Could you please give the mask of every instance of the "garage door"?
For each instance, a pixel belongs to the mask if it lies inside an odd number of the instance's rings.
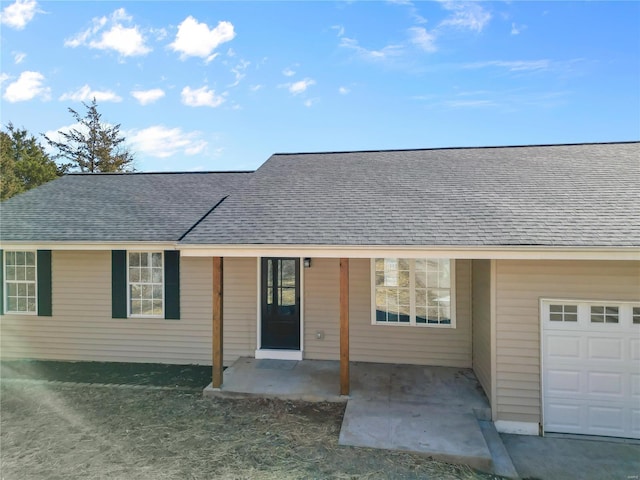
[[[543,423],[545,432],[551,432],[634,438],[640,438],[640,303],[592,301],[545,300],[541,303],[543,358]]]

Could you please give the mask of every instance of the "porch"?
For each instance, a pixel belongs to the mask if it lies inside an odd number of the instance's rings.
[[[348,397],[339,395],[340,361],[305,360],[299,361],[260,359],[242,357],[225,370],[221,388],[213,388],[210,384],[204,391],[205,396],[239,397],[256,396],[295,400],[347,402],[339,440],[340,445],[388,449],[421,453],[438,460],[469,465],[480,470],[509,473],[500,466],[504,459],[500,454],[501,443],[496,448],[494,437],[483,435],[483,430],[491,424],[489,403],[471,369],[359,362],[350,362],[350,393]]]

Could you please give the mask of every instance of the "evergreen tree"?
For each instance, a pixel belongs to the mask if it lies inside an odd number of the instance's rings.
[[[6,131],[0,131],[0,199],[3,200],[52,180],[63,173],[49,156],[34,136],[29,134],[26,129],[17,129],[9,122]]]
[[[62,171],[75,171],[95,173],[100,172],[124,172],[133,170],[133,155],[124,144],[125,139],[120,133],[120,124],[113,126],[101,122],[101,115],[98,111],[95,97],[90,105],[83,102],[87,112],[83,118],[77,111],[69,108],[70,112],[79,126],[67,132],[63,131],[57,132],[63,139],[59,141],[55,141],[44,135],[49,145],[57,150],[56,159],[63,158],[70,162],[61,165]]]

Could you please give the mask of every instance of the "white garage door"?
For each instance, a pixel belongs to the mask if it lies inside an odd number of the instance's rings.
[[[545,432],[569,433],[630,438],[640,438],[640,303],[594,301],[544,300],[541,304],[543,335],[543,423]]]

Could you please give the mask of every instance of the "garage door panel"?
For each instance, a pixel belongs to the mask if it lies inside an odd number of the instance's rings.
[[[631,417],[630,422],[632,433],[632,438],[640,438],[640,408],[636,408],[631,410],[630,417]]]
[[[623,402],[625,396],[624,387],[624,375],[619,373],[609,372],[587,372],[587,396],[598,396],[603,395],[613,397]]]
[[[638,338],[631,338],[630,340],[629,338],[630,350],[630,358],[631,360],[636,362],[640,362],[640,339]]]
[[[620,338],[611,338],[589,337],[587,339],[587,358],[591,360],[610,360],[619,361],[623,360],[623,345],[624,339]]]
[[[636,438],[640,438],[640,328],[632,323],[632,304],[622,302],[550,301],[554,306],[554,321],[550,317],[549,306],[542,306],[543,352],[543,421],[545,431],[552,432]],[[599,311],[618,311],[617,322],[606,323]],[[565,313],[577,311],[577,319]]]
[[[630,374],[630,390],[632,398],[640,405],[640,374]]]
[[[609,436],[624,436],[625,430],[625,413],[623,407],[616,407],[598,405],[598,406],[586,406],[587,418],[587,423],[592,433]]]
[[[549,395],[575,395],[576,397],[580,397],[583,390],[580,372],[575,371],[563,370],[547,369],[546,382],[545,382]]]
[[[567,334],[557,334],[555,331],[554,334],[549,334],[547,338],[547,357],[551,359],[579,359],[581,356],[581,343],[580,339]]]
[[[545,423],[547,431],[552,432],[559,432],[576,433],[580,431],[581,425],[585,422],[582,420],[584,407],[578,403],[568,403],[561,399],[549,399],[548,404],[545,409]]]

